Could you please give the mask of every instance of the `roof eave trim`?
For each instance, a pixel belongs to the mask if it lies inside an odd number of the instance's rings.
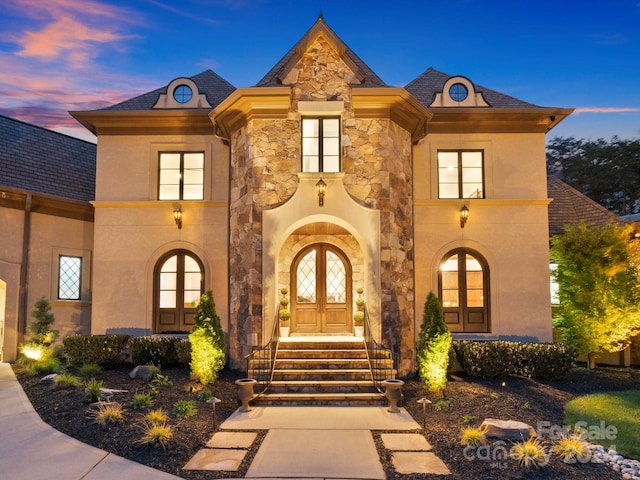
[[[168,110],[139,111],[135,110],[115,110],[73,111],[69,113],[87,129],[97,135],[127,135],[150,134],[206,134],[212,132],[212,126],[208,116],[210,109],[201,109],[179,110],[172,109]]]

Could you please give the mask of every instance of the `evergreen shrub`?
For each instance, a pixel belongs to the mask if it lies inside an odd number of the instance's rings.
[[[78,335],[67,337],[63,340],[64,354],[71,365],[78,366],[88,363],[95,363],[104,368],[116,368],[124,365],[128,363],[128,347],[132,336],[126,335]]]

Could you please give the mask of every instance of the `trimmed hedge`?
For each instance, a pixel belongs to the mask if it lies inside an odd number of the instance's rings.
[[[151,364],[162,367],[178,364],[188,365],[190,361],[191,348],[188,340],[174,337],[132,337],[128,335],[97,335],[89,336],[77,335],[63,339],[64,354],[71,365],[78,366],[89,363],[96,363],[104,368],[115,368],[132,363],[140,365]]]
[[[87,363],[96,363],[104,368],[114,368],[125,365],[129,361],[127,348],[131,337],[130,335],[94,335],[90,336],[80,335],[65,338],[63,341],[64,353],[69,363],[75,366],[80,366]]]
[[[452,347],[459,362],[466,374],[477,377],[505,377],[509,375],[516,375],[543,380],[555,380],[560,379],[566,375],[572,367],[577,355],[575,349],[564,344],[528,343],[501,341],[453,341]]]
[[[130,344],[132,362],[137,365],[141,365],[152,364],[159,367],[163,367],[180,363],[176,347],[176,345],[182,341],[180,338],[172,337],[158,337],[146,336],[144,337],[135,337],[131,339]]]

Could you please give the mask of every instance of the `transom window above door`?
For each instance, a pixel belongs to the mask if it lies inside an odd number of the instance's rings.
[[[325,117],[311,118],[307,117],[302,119],[302,172],[340,172],[340,118],[330,117]]]
[[[483,151],[468,151],[464,150],[454,151],[441,151],[437,152],[438,164],[438,181],[439,187],[438,194],[440,199],[484,198],[484,172]]]
[[[203,200],[204,196],[204,152],[161,152],[159,155],[159,173],[158,200]]]

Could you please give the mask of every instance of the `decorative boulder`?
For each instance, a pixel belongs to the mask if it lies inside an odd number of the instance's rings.
[[[58,378],[58,374],[57,373],[53,373],[47,375],[42,378],[41,378],[39,383],[47,384],[51,384],[55,383],[56,379]]]
[[[480,427],[485,430],[485,436],[488,438],[494,438],[513,441],[521,441],[537,435],[533,427],[523,422],[512,420],[505,420],[490,418],[485,418]]]
[[[149,365],[138,365],[129,373],[129,377],[133,379],[134,378],[145,378],[145,379],[149,378],[151,372],[151,368],[153,368]]]

